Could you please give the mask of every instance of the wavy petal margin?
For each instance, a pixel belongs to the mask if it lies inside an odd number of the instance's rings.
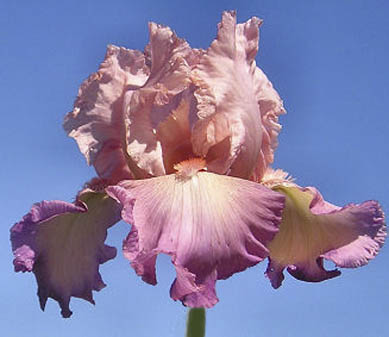
[[[218,302],[215,290],[216,280],[228,278],[232,275],[258,263],[268,256],[267,245],[277,232],[285,199],[280,193],[274,192],[259,184],[241,179],[200,171],[179,165],[177,168],[181,173],[137,181],[125,181],[116,186],[107,187],[107,193],[123,205],[122,218],[133,226],[123,246],[124,254],[131,262],[132,266],[145,282],[156,284],[155,262],[158,253],[170,254],[178,276],[171,287],[171,297],[190,307],[211,307]],[[192,161],[193,168],[199,163]]]
[[[359,205],[351,204],[341,208],[326,202],[318,191],[313,188],[307,188],[279,186],[272,189],[286,195],[286,202],[279,233],[269,245],[270,254],[269,263],[266,274],[274,288],[278,288],[282,284],[283,277],[282,273],[285,266],[291,275],[300,280],[311,282],[318,282],[341,275],[338,269],[328,271],[323,268],[323,258],[334,262],[338,267],[353,268],[363,266],[376,256],[383,245],[386,235],[386,227],[384,221],[384,215],[377,201],[367,201]]]
[[[94,304],[92,290],[100,291],[105,286],[99,272],[99,265],[115,257],[116,249],[104,244],[108,228],[120,220],[120,206],[104,193],[85,191],[78,196],[77,201],[73,204],[61,201],[43,201],[34,205],[28,214],[11,228],[11,237],[12,247],[15,257],[14,261],[15,271],[34,272],[38,285],[38,294],[41,307],[43,311],[48,297],[52,298],[60,304],[62,317],[68,318],[72,313],[69,308],[69,304],[71,296],[84,299]]]
[[[124,119],[124,109],[123,105],[124,95],[128,90],[138,88],[146,82],[150,71],[146,65],[143,53],[135,50],[131,50],[110,45],[107,49],[105,59],[100,66],[99,70],[83,82],[79,90],[78,96],[75,102],[73,111],[67,114],[64,121],[64,128],[68,135],[76,140],[81,151],[86,158],[89,165],[94,165],[97,172],[101,178],[109,180],[112,184],[124,179],[130,179],[132,175],[128,167],[126,155],[126,133]]]
[[[262,123],[262,144],[260,154],[254,173],[253,181],[260,181],[270,164],[272,164],[274,160],[274,152],[278,145],[278,135],[280,132],[282,127],[279,123],[279,116],[287,113],[283,106],[283,102],[271,83],[261,69],[257,67],[254,76],[254,85],[256,92],[256,97],[259,105]]]
[[[211,171],[248,179],[252,177],[259,181],[267,164],[273,160],[273,151],[277,144],[277,136],[281,127],[278,123],[278,116],[285,112],[282,106],[282,102],[270,82],[261,70],[256,67],[255,57],[258,50],[260,19],[254,17],[243,24],[236,24],[236,12],[223,12],[222,21],[218,26],[218,34],[208,50],[202,55],[199,64],[193,69],[193,81],[197,88],[195,95],[198,101],[198,115],[200,119],[195,125],[192,136],[194,151],[198,156],[207,157],[208,167]]]
[[[127,126],[127,153],[138,168],[146,173],[135,178],[145,178],[149,176],[158,176],[166,174],[161,143],[157,135],[157,129],[160,123],[164,120],[176,109],[181,100],[182,93],[190,86],[190,63],[194,57],[194,53],[185,40],[178,38],[171,29],[151,22],[149,26],[150,42],[146,49],[147,60],[151,63],[151,72],[147,81],[141,89],[127,93],[125,98],[126,112],[125,122]]]

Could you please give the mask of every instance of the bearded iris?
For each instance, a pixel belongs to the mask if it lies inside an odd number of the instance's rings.
[[[43,309],[48,296],[58,301],[64,317],[70,316],[69,302],[72,295],[93,302],[92,291],[105,287],[99,272],[99,265],[115,257],[117,250],[104,244],[108,228],[122,219],[131,225],[131,230],[123,244],[123,251],[138,275],[146,282],[156,284],[155,262],[159,253],[170,254],[177,274],[170,291],[171,297],[191,307],[211,307],[218,301],[215,290],[215,283],[269,258],[269,265],[266,273],[275,289],[281,285],[284,267],[296,278],[308,281],[319,281],[336,276],[340,272],[323,270],[322,258],[332,259],[339,267],[356,267],[364,264],[378,253],[385,236],[383,215],[378,203],[372,201],[340,208],[325,202],[316,189],[299,187],[282,172],[270,169],[280,127],[278,117],[285,112],[281,99],[264,73],[256,66],[255,59],[258,48],[260,19],[253,18],[243,24],[236,24],[235,12],[225,12],[218,28],[218,35],[207,50],[193,49],[168,28],[150,23],[150,42],[143,52],[110,46],[100,69],[82,84],[73,110],[65,118],[64,128],[77,142],[88,163],[95,167],[98,177],[89,182],[72,203],[57,201],[44,201],[35,205],[25,217],[11,229],[15,271],[33,271],[38,281],[38,295]]]

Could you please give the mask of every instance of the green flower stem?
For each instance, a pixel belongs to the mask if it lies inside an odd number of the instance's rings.
[[[187,323],[187,328],[186,337],[204,337],[205,335],[205,326],[206,316],[205,309],[203,308],[190,308],[188,312]]]

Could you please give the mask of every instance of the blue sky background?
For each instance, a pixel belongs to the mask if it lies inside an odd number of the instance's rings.
[[[116,259],[102,266],[101,271],[107,287],[95,295],[96,306],[74,298],[70,304],[74,313],[70,319],[61,319],[56,301],[49,300],[44,314],[39,308],[34,275],[13,272],[9,235],[9,227],[26,213],[34,201],[57,199],[71,201],[84,182],[94,176],[94,171],[87,166],[74,141],[66,136],[62,128],[62,120],[65,113],[71,110],[80,83],[91,73],[96,71],[104,56],[106,44],[112,44],[143,50],[148,40],[147,22],[151,20],[171,27],[194,47],[206,48],[215,36],[222,10],[238,9],[238,21],[244,21],[255,15],[264,19],[257,63],[268,75],[284,100],[288,114],[281,119],[283,127],[275,165],[290,172],[302,186],[312,185],[318,187],[328,201],[340,205],[372,199],[380,200],[385,211],[389,210],[388,181],[389,152],[388,143],[389,47],[388,2],[376,0],[364,1],[278,1],[274,0],[260,1],[81,1],[69,0],[64,2],[44,1],[2,1],[0,5],[0,37],[1,157],[0,268],[0,335],[7,337],[70,337],[108,336],[163,337],[184,336],[186,308],[169,298],[169,287],[174,278],[174,270],[167,256],[160,257],[157,264],[159,283],[156,287],[145,284],[138,278],[120,253]],[[343,270],[342,276],[317,285],[298,281],[287,275],[283,287],[274,291],[263,275],[265,262],[216,285],[220,303],[208,311],[207,336],[248,337],[306,336],[326,337],[330,336],[379,337],[389,335],[385,326],[388,315],[389,250],[385,246],[380,255],[367,266],[356,270]],[[119,248],[130,227],[122,222],[110,230],[108,243]]]

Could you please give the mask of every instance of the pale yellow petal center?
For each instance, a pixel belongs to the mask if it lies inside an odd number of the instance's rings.
[[[344,224],[340,218],[333,214],[313,214],[309,208],[313,198],[313,194],[308,191],[302,191],[296,187],[289,187],[279,186],[272,189],[278,192],[283,193],[286,197],[286,202],[279,231],[269,246],[270,253],[270,257],[279,263],[285,265],[301,263],[310,260],[314,260],[322,254],[328,251],[342,246],[348,243],[357,236],[352,227]]]

